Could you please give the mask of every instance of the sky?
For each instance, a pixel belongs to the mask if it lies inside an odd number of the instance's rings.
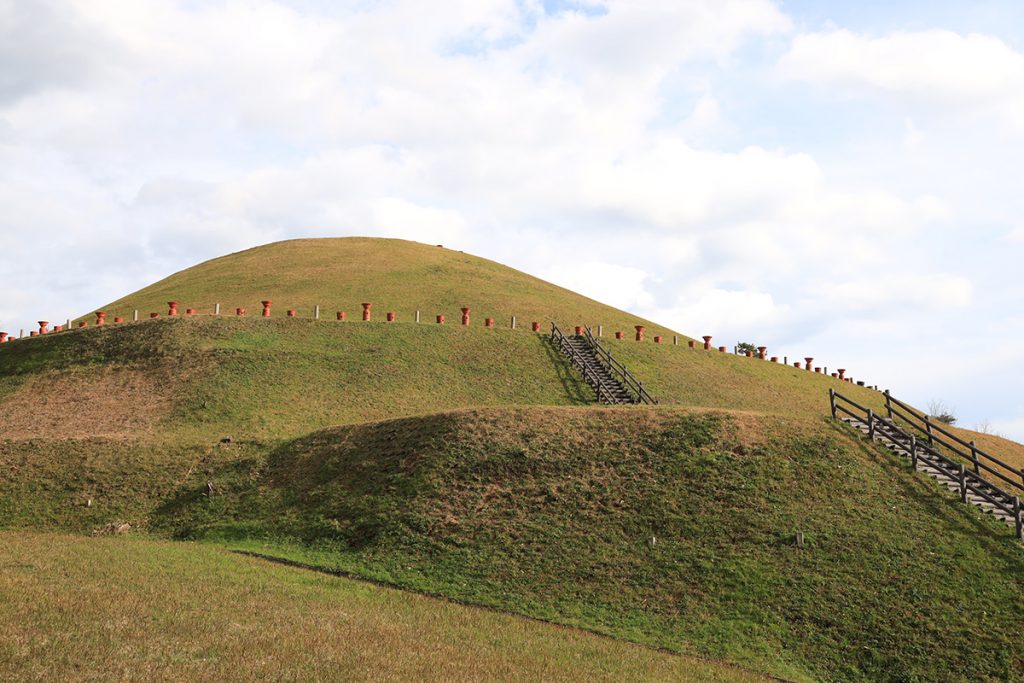
[[[82,314],[204,259],[286,238],[358,235],[398,237],[451,247],[494,259],[694,336],[713,334],[717,343],[753,342],[780,356],[814,358],[923,407],[942,400],[965,425],[1024,440],[1024,351],[1024,282],[1019,275],[1024,249],[1024,4],[1016,0],[835,2],[818,0],[230,0],[0,0],[0,330],[13,331]]]

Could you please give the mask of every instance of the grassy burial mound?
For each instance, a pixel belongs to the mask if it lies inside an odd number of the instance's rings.
[[[346,580],[294,570],[207,547],[140,540],[0,533],[5,565],[0,574],[0,679],[6,680],[237,681],[268,680],[403,680],[688,681],[755,682],[765,678],[736,668],[668,654],[580,632]]]
[[[325,317],[335,317],[336,311],[344,311],[349,319],[361,319],[363,303],[372,303],[371,316],[382,321],[388,311],[395,312],[397,321],[411,321],[418,309],[422,320],[434,322],[436,314],[445,314],[448,324],[459,324],[462,307],[469,307],[472,323],[481,326],[487,317],[495,318],[497,327],[509,326],[513,314],[523,328],[536,321],[547,330],[552,320],[563,326],[604,324],[608,330],[632,330],[634,325],[647,325],[652,334],[672,334],[666,328],[487,259],[440,247],[402,240],[353,237],[283,241],[220,257],[187,269],[102,307],[109,320],[118,315],[130,320],[134,309],[145,317],[151,312],[168,313],[168,302],[179,302],[182,313],[189,306],[201,314],[211,313],[218,302],[225,314],[242,307],[248,315],[261,315],[263,299],[273,301],[272,316],[284,317],[291,308],[301,317],[312,317],[317,304]]]
[[[650,325],[646,343],[606,336],[644,321],[491,262],[439,248],[392,240],[344,239],[284,242],[203,263],[106,307],[108,324],[0,345],[0,528],[84,533],[127,522],[134,533],[223,544],[692,654],[714,657],[801,680],[1014,680],[1024,668],[1014,641],[1024,611],[1023,556],[1007,528],[955,503],[930,480],[827,420],[829,387],[881,413],[882,394],[781,364],[650,341],[667,330]],[[595,407],[592,392],[546,339],[527,326],[532,320],[605,325],[605,343],[662,403],[656,407]],[[247,317],[195,315],[110,325],[114,317],[163,310],[171,300],[200,310],[248,308]],[[979,437],[979,444],[1013,461],[1015,451]],[[472,326],[459,325],[459,307],[472,307]],[[374,303],[371,322],[359,319],[363,301]],[[270,319],[258,316],[265,299],[275,300]],[[329,319],[334,309],[349,312],[346,322]],[[309,318],[318,303],[326,319]]]

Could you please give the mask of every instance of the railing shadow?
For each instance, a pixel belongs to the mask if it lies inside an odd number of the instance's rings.
[[[585,381],[576,377],[573,371],[573,367],[569,361],[561,352],[548,335],[538,333],[537,337],[553,367],[566,395],[573,404],[584,405],[594,403],[596,398],[589,395],[593,390]]]
[[[935,480],[924,474],[911,471],[908,463],[895,454],[890,454],[877,447],[875,443],[864,437],[854,439],[858,448],[866,458],[879,466],[892,490],[905,498],[916,501],[932,519],[951,535],[960,535],[970,538],[1006,565],[1016,567],[1017,571],[1024,570],[1024,556],[1014,544],[1007,544],[1004,540],[1014,538],[1014,530],[995,518],[986,519],[976,507],[960,503],[958,498],[950,493]],[[831,422],[834,430],[847,436],[857,437],[843,423]]]

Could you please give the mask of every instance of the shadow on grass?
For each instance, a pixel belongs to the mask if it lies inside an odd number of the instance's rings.
[[[864,438],[859,438],[847,428],[833,422],[832,427],[835,432],[852,438],[866,459],[879,465],[879,475],[891,484],[891,488],[904,498],[922,507],[932,519],[953,537],[969,537],[986,552],[1017,572],[1024,572],[1024,556],[1011,528],[996,518],[987,516],[973,505],[962,503],[957,496],[949,492],[937,481],[923,472],[913,472],[909,461]]]
[[[574,405],[588,405],[596,402],[596,398],[592,390],[578,375],[568,360],[555,346],[549,335],[537,335],[538,342],[542,345],[561,385],[566,395]]]
[[[408,503],[432,485],[429,479],[442,443],[450,439],[460,420],[456,415],[443,414],[396,419],[320,430],[240,457],[227,456],[219,462],[209,461],[154,512],[153,523],[177,539],[217,538],[235,540],[285,536],[305,543],[327,543],[355,551],[377,543],[383,530],[394,526]]]

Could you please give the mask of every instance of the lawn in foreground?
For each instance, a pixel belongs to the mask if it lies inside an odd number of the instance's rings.
[[[203,545],[125,538],[96,538],[5,531],[0,536],[0,674],[3,680],[555,680],[625,680],[762,681],[761,676],[709,662],[671,655],[577,631],[312,572],[275,565]]]

